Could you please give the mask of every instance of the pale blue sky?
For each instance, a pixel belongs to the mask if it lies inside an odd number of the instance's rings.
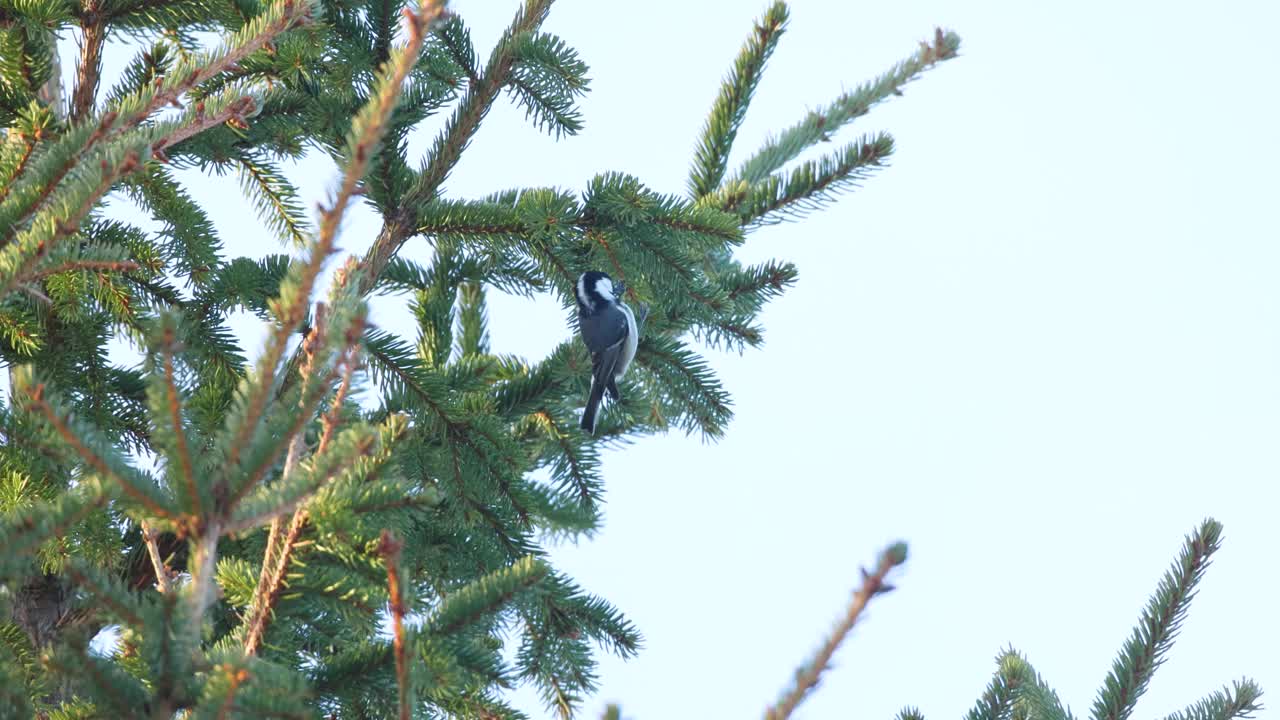
[[[741,133],[735,164],[765,136],[903,57],[939,23],[962,34],[963,52],[835,139],[887,128],[899,141],[892,167],[824,213],[753,234],[740,254],[744,259],[785,258],[800,266],[800,285],[765,311],[766,347],[743,355],[710,355],[735,400],[737,417],[718,445],[676,435],[645,440],[606,456],[607,524],[596,539],[557,551],[556,564],[627,612],[646,636],[646,649],[630,663],[606,659],[589,715],[614,700],[634,719],[759,717],[842,609],[858,572],[889,540],[907,539],[912,556],[895,593],[877,601],[800,717],[888,719],[904,705],[918,705],[929,720],[959,717],[980,694],[1006,644],[1022,650],[1077,714],[1087,714],[1095,691],[1185,534],[1208,514],[1226,523],[1226,538],[1176,647],[1137,710],[1140,718],[1161,717],[1246,674],[1280,696],[1276,490],[1280,420],[1280,259],[1275,214],[1280,145],[1276,138],[1277,3],[832,2],[793,0],[792,19]],[[581,190],[599,170],[629,171],[659,191],[682,193],[695,138],[721,78],[764,2],[559,1],[547,26],[581,51],[594,79],[581,136],[557,142],[525,125],[520,112],[500,102],[446,186],[451,197],[477,197],[505,187],[549,185]],[[569,333],[556,302],[491,299],[495,348],[537,358]],[[232,183],[188,176],[193,193],[210,206],[230,252],[254,255],[278,251]],[[515,0],[456,0],[484,53],[510,18]],[[314,204],[334,176],[326,161],[290,170]],[[362,208],[347,222],[342,248],[361,252],[374,235],[373,215]],[[406,328],[394,303],[382,303],[374,320]],[[545,715],[531,693],[519,700],[535,717]]]

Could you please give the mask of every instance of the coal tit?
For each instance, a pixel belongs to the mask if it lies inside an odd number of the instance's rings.
[[[625,289],[624,283],[613,281],[605,272],[589,271],[582,274],[577,281],[576,292],[580,333],[592,357],[592,372],[590,393],[580,424],[581,428],[592,435],[595,431],[597,411],[605,393],[615,402],[620,399],[617,383],[634,359],[638,345],[639,335],[635,314],[621,299]]]

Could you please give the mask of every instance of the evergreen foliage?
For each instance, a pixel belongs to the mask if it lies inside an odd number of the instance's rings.
[[[599,431],[605,443],[674,428],[717,438],[730,418],[730,398],[696,350],[696,342],[740,348],[761,343],[755,314],[796,279],[791,264],[738,265],[731,253],[751,228],[816,205],[884,161],[892,147],[886,136],[787,171],[782,166],[822,138],[791,134],[768,170],[724,179],[729,154],[761,72],[787,21],[783,3],[770,6],[725,81],[698,146],[689,197],[660,194],[624,172],[603,172],[580,193],[532,187],[473,199],[443,197],[442,186],[494,102],[505,92],[533,125],[558,138],[582,129],[577,102],[589,88],[587,67],[566,41],[541,29],[552,1],[525,0],[487,58],[477,54],[465,21],[437,4],[335,0],[35,0],[0,3],[0,317],[0,356],[12,372],[0,457],[1,666],[4,717],[394,717],[521,717],[504,699],[504,689],[531,682],[554,712],[571,716],[593,686],[596,648],[626,656],[639,650],[641,635],[617,610],[547,564],[545,538],[589,533],[598,526],[602,489],[597,440],[579,433],[575,417],[586,390],[588,359],[567,323],[564,342],[541,361],[495,354],[488,339],[486,292],[551,293],[571,308],[576,275],[600,267],[628,284],[630,300],[653,307],[623,404],[609,411]],[[257,260],[227,256],[209,216],[171,168],[234,175],[282,252]],[[343,260],[323,302],[313,302],[347,207],[360,196],[381,215],[383,226],[365,258]],[[314,150],[331,156],[343,174],[314,223],[280,164]],[[369,295],[407,295],[418,336],[399,338],[367,317]],[[891,75],[898,84],[956,52],[955,36],[943,34]],[[243,308],[269,324],[265,346],[251,354],[228,328],[228,315]],[[98,87],[104,48],[122,37],[138,50],[113,88]],[[442,130],[416,169],[407,152],[408,132],[434,114],[448,114]],[[55,38],[69,30],[79,39],[72,92],[62,101]],[[150,231],[110,217],[103,207],[112,194],[128,198],[156,222]],[[126,341],[142,358],[132,367],[106,351],[112,341]],[[399,251],[416,236],[430,243],[429,256]],[[361,389],[374,392],[372,410],[351,399]],[[841,100],[829,114],[851,117],[850,101]],[[210,31],[225,38],[210,49],[201,42]],[[115,642],[90,642],[107,627]]]
[[[1127,719],[1176,636],[1212,554],[1220,548],[1222,525],[1207,518],[1186,538],[1180,556],[1162,578],[1129,639],[1125,643],[1097,695],[1090,720]],[[963,720],[1071,720],[1075,717],[1022,654],[1009,648],[996,657],[997,670],[972,709],[966,713]],[[805,699],[831,667],[833,657],[860,618],[870,600],[895,589],[886,579],[892,571],[906,561],[907,546],[898,542],[882,552],[873,571],[862,570],[862,581],[835,627],[811,658],[797,669],[794,681],[765,713],[765,720],[786,720]],[[1249,718],[1260,709],[1261,689],[1251,680],[1241,679],[1171,716],[1165,720],[1229,720]],[[896,720],[925,720],[919,709],[909,706],[899,712]],[[605,720],[622,717],[618,708],[612,705],[604,715]]]
[[[556,138],[580,132],[588,68],[566,41],[541,29],[552,0],[524,0],[486,59],[477,54],[465,22],[431,0],[412,5],[370,0],[0,0],[0,360],[10,368],[10,394],[0,419],[0,718],[522,717],[503,697],[511,686],[533,684],[551,710],[569,717],[595,685],[595,651],[633,655],[642,637],[620,612],[548,564],[546,538],[589,533],[598,526],[603,487],[597,445],[676,428],[715,439],[731,419],[731,399],[697,351],[697,343],[741,349],[763,341],[755,316],[797,278],[788,262],[742,266],[732,252],[751,229],[813,211],[882,166],[894,148],[888,134],[869,135],[832,154],[798,162],[803,154],[959,48],[958,37],[940,30],[907,59],[770,140],[735,173],[727,170],[735,136],[789,15],[780,1],[767,8],[725,79],[695,150],[687,196],[665,195],[622,172],[601,172],[580,193],[530,187],[477,198],[444,198],[443,185],[495,101],[505,92],[532,124]],[[567,322],[564,342],[541,361],[496,354],[488,340],[486,292],[551,293],[570,310],[576,276],[600,268],[627,282],[629,300],[652,307],[623,401],[604,416],[596,439],[579,433],[574,417],[586,392],[589,361]],[[227,256],[212,221],[172,168],[234,175],[282,252],[258,260]],[[1098,720],[1124,720],[1177,626],[1153,618],[1127,647],[1099,704]],[[281,165],[308,152],[328,154],[342,171],[333,195],[312,221]],[[359,197],[378,213],[383,225],[364,258],[333,258],[344,211]],[[418,336],[399,338],[368,317],[368,297],[407,295]],[[1237,716],[1253,707],[1248,685],[1189,708],[1186,720]],[[122,38],[138,50],[114,88],[99,87],[104,49]],[[251,353],[228,328],[237,310],[251,311],[270,325],[264,345]],[[410,161],[408,133],[436,113],[448,118],[423,159]],[[801,674],[804,684],[779,707],[796,706],[844,635],[839,631]],[[156,222],[153,231],[111,218],[106,203],[125,197]],[[79,42],[77,58],[59,58],[55,38],[71,33]],[[114,342],[127,343],[142,360],[129,366],[107,351]],[[906,555],[896,547],[869,578],[879,580]],[[58,67],[74,62],[74,85],[64,101]],[[1173,579],[1168,602],[1186,602],[1190,590]],[[339,267],[326,294],[316,287],[325,267]],[[371,410],[352,399],[362,389],[377,398]],[[430,253],[400,252],[415,237]]]

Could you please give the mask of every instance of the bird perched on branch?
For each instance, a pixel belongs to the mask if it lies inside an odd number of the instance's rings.
[[[620,398],[617,382],[624,374],[635,357],[639,338],[639,331],[635,314],[622,300],[625,289],[623,282],[615,282],[605,272],[587,271],[578,278],[576,289],[580,332],[592,359],[591,389],[580,425],[587,433],[594,434],[599,406],[606,392],[615,403]]]

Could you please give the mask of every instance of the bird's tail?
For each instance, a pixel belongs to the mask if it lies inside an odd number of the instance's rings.
[[[593,376],[589,397],[583,413],[580,425],[581,429],[590,434],[594,435],[596,423],[596,418],[599,407],[602,401],[605,388],[605,384],[598,382]]]

